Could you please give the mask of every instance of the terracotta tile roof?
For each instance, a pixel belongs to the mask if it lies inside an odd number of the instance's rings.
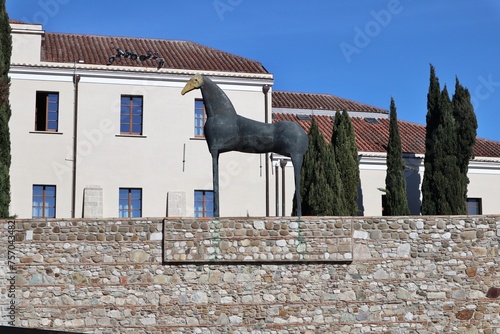
[[[328,94],[307,93],[293,92],[273,91],[272,96],[272,102],[273,108],[305,109],[313,110],[348,111],[367,112],[388,114],[387,110],[358,102]]]
[[[158,52],[159,56],[165,60],[164,68],[179,69],[213,71],[267,74],[268,72],[261,63],[212,48],[188,41],[184,41],[138,38],[87,35],[55,33],[46,32],[44,36],[41,59],[45,62],[73,63],[74,61],[83,60],[86,64],[107,65],[109,57],[116,54],[116,48],[132,51],[138,55],[145,54],[148,50],[153,53]],[[151,59],[143,62],[122,57],[116,59],[111,66],[157,67],[157,62]]]
[[[364,152],[385,153],[389,135],[389,118],[378,118],[376,123],[368,122],[366,118],[358,117],[350,117],[355,130],[357,147],[360,152]],[[425,154],[425,126],[419,124],[398,120],[400,134],[402,141],[402,151],[406,153]],[[474,150],[475,157],[500,157],[500,142],[479,138],[477,138]],[[333,120],[331,116],[314,116],[317,122],[321,132],[326,140],[330,140],[333,129]],[[297,122],[308,132],[311,124],[309,120],[300,120],[295,114],[279,113],[273,113],[274,122],[287,120]]]

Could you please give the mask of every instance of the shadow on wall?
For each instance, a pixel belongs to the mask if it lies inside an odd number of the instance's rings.
[[[358,208],[358,216],[364,216],[364,212],[363,197],[363,192],[361,184],[361,180],[358,186],[358,194],[357,198]]]
[[[420,198],[421,198],[420,186],[422,179],[421,174],[420,176],[419,168],[423,162],[423,158],[418,157],[412,153],[404,153],[403,156],[405,167],[404,173],[406,181],[406,186],[407,198],[411,216],[412,215],[420,215],[421,202]]]

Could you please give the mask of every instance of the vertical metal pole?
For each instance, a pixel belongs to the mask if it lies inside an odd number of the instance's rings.
[[[76,218],[76,192],[77,170],[77,152],[78,140],[77,136],[78,114],[78,98],[80,75],[76,75],[76,61],[75,63],[75,72],[73,76],[74,90],[74,113],[73,118],[74,116],[73,125],[73,156],[72,185],[71,208],[71,218]]]
[[[266,194],[265,198],[266,204],[266,217],[269,217],[270,213],[269,194],[269,153],[265,153],[265,182]],[[264,92],[265,114],[265,123],[269,123],[268,110],[268,92],[270,88],[270,86],[265,84],[262,88],[263,94]]]
[[[280,216],[279,215],[279,169],[277,163],[275,166],[275,199],[276,213],[276,217]]]
[[[280,161],[280,165],[282,169],[282,216],[285,216],[286,214],[286,208],[285,189],[285,168],[287,164],[287,162],[285,159],[281,159]]]

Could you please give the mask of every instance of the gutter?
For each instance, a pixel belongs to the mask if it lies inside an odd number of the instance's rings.
[[[265,216],[268,217],[270,216],[269,190],[269,153],[265,153],[265,183],[266,193],[265,197],[266,207],[266,212]],[[270,87],[268,84],[262,86],[262,92],[264,93],[265,113],[265,123],[269,123],[268,110],[268,94]]]
[[[76,74],[76,62],[75,64],[75,70],[73,75],[74,93],[74,104],[73,127],[73,155],[72,162],[73,160],[72,177],[72,184],[71,207],[71,218],[76,218],[76,191],[77,169],[77,139],[78,139],[77,135],[78,115],[78,99],[80,76]]]

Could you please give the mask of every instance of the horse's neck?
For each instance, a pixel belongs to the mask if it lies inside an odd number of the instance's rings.
[[[208,117],[236,115],[236,112],[231,102],[225,93],[214,83],[209,79],[205,77],[204,82],[201,90],[204,102],[205,110]]]

